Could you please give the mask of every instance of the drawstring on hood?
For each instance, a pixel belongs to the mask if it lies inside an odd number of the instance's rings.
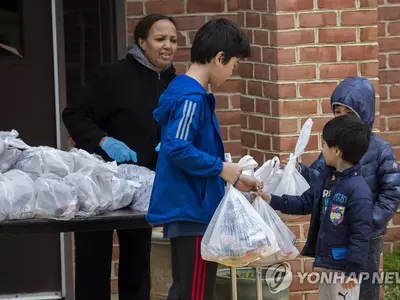
[[[148,59],[145,55],[144,52],[135,41],[128,46],[127,53],[127,55],[131,55],[132,56],[140,63],[146,67],[152,70],[156,71],[156,69],[154,66]],[[162,71],[162,72],[171,67],[171,64],[166,65]]]
[[[335,105],[339,105],[344,106],[351,110],[360,118],[365,122],[372,128],[374,123],[375,117],[375,90],[373,86],[369,80],[362,77],[357,76],[353,77],[350,77],[342,81],[335,89],[331,97],[331,107],[333,111]]]

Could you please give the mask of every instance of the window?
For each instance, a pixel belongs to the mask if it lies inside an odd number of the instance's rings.
[[[22,56],[23,52],[22,25],[22,17],[21,0],[1,0],[0,3],[0,56]]]

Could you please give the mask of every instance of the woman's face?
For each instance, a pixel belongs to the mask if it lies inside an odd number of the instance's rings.
[[[173,59],[177,49],[177,33],[175,25],[169,20],[164,19],[158,21],[154,23],[150,29],[147,39],[139,39],[139,43],[140,47],[144,50],[145,55],[148,59],[154,66],[159,73],[166,66],[171,63]]]

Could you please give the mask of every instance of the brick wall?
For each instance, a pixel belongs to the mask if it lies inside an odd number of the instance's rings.
[[[127,20],[128,38],[132,41],[132,30],[138,19],[147,13],[158,12],[174,16],[179,29],[179,49],[174,62],[179,74],[188,68],[190,46],[196,30],[206,21],[216,16],[228,17],[238,22],[247,33],[252,43],[252,57],[241,63],[234,77],[218,89],[211,88],[217,94],[218,112],[226,147],[236,157],[249,153],[260,163],[275,155],[286,157],[294,148],[301,125],[309,116],[314,120],[313,132],[306,152],[301,159],[306,163],[312,162],[321,150],[320,131],[327,120],[332,117],[329,100],[332,91],[343,78],[354,75],[366,76],[374,83],[378,94],[381,83],[381,104],[378,96],[376,130],[381,130],[383,137],[395,145],[400,158],[400,102],[400,65],[400,21],[400,0],[379,0],[379,31],[378,29],[378,0],[218,0],[143,0],[133,1],[127,0]],[[317,300],[315,286],[300,286],[298,277],[293,279],[291,300]],[[298,238],[298,248],[302,250],[307,234],[309,217],[301,217],[288,224]],[[386,239],[386,250],[400,248],[400,213],[393,220]],[[293,271],[311,271],[312,260],[300,257],[291,263]],[[116,243],[114,260],[118,259]]]
[[[380,49],[379,56],[380,103],[380,109],[381,119],[380,126],[381,136],[388,141],[394,146],[396,152],[397,158],[400,158],[400,1],[396,0],[378,0],[378,7],[379,21],[378,25],[379,45]],[[391,221],[391,227],[385,237],[385,252],[390,251],[395,249],[400,250],[400,213]]]

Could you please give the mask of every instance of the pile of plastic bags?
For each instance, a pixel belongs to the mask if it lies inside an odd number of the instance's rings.
[[[146,211],[150,197],[149,191],[152,187],[152,179],[147,177],[151,171],[145,168],[135,166],[123,165],[117,166],[116,162],[106,162],[96,155],[92,155],[82,150],[63,151],[46,146],[36,147],[30,147],[18,138],[18,132],[14,130],[10,132],[0,132],[0,220],[7,220],[31,218],[57,218],[68,219],[78,216],[92,216],[126,207],[131,205],[141,211]],[[135,199],[140,199],[139,205]],[[146,176],[146,180],[140,179]]]

